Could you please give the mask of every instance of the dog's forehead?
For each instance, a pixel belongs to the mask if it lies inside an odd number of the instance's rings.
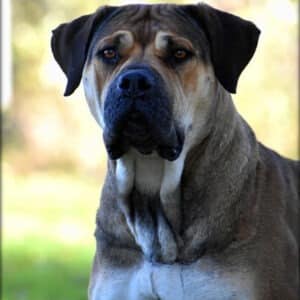
[[[178,7],[171,5],[131,5],[125,6],[119,8],[115,14],[110,20],[107,24],[107,27],[114,31],[117,28],[123,28],[132,30],[139,38],[143,38],[149,40],[149,35],[153,35],[157,30],[170,30],[177,31],[179,34],[180,28],[186,27],[186,19],[185,22],[185,26],[182,17],[179,16],[178,11]]]
[[[101,39],[111,36],[120,31],[127,31],[131,32],[137,41],[143,45],[146,45],[158,39],[157,34],[160,32],[168,32],[189,40],[194,47],[207,51],[207,41],[203,32],[193,21],[192,18],[187,15],[176,5],[161,4],[159,5],[131,5],[120,7],[107,22],[101,26],[94,36],[94,45]]]

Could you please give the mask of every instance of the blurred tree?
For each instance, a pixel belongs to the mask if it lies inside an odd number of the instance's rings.
[[[56,24],[63,21],[82,14],[86,11],[87,12],[93,11],[97,5],[96,1],[83,1],[75,0],[71,1],[47,0],[32,1],[24,0],[12,0],[13,18],[12,34],[13,36],[13,50],[14,64],[13,68],[14,74],[14,82],[15,92],[17,96],[21,93],[32,93],[40,91],[41,82],[39,76],[39,68],[42,64],[51,41],[44,38],[48,37],[52,28],[48,28],[51,23]],[[19,97],[15,97],[15,101],[18,101]]]

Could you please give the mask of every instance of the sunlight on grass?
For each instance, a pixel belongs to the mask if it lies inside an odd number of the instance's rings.
[[[98,203],[100,184],[88,178],[72,177],[65,174],[33,173],[28,176],[15,175],[4,163],[3,189],[3,271],[3,300],[61,300],[86,299],[88,282],[95,245],[93,234],[95,225],[95,214]]]
[[[4,276],[2,283],[3,285],[3,300],[50,300],[87,299],[88,276],[91,268],[91,260],[93,253],[93,249],[84,245],[69,246],[42,236],[30,236],[28,235],[18,241],[11,241],[6,240],[4,244],[4,253],[3,257],[4,261],[2,269]]]

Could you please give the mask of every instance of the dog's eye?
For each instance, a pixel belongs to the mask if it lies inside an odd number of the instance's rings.
[[[116,58],[117,54],[115,50],[113,49],[106,49],[104,50],[103,51],[103,57],[107,59],[112,59]]]
[[[116,49],[112,47],[108,48],[106,48],[100,51],[99,51],[98,55],[104,62],[109,63],[116,63],[119,59],[119,55]]]
[[[174,58],[175,58],[179,60],[183,60],[183,59],[187,58],[188,54],[186,50],[182,49],[179,49],[175,50],[173,54]]]
[[[185,62],[193,56],[193,54],[191,51],[181,48],[177,48],[171,52],[171,56],[169,58],[170,62],[173,64],[177,65]]]

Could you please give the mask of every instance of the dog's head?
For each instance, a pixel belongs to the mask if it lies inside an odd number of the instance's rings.
[[[212,90],[220,83],[228,92],[235,93],[239,75],[252,57],[258,41],[259,31],[254,24],[227,13],[215,9],[207,5],[134,5],[119,7],[102,7],[93,14],[83,16],[69,23],[63,24],[54,30],[51,43],[54,56],[67,77],[66,97],[73,93],[83,77],[85,93],[92,113],[103,129],[104,139],[110,159],[118,159],[132,147],[144,154],[149,154],[155,151],[162,157],[169,160],[174,160],[180,155],[184,141],[192,127],[196,123],[199,131],[207,120]]]

